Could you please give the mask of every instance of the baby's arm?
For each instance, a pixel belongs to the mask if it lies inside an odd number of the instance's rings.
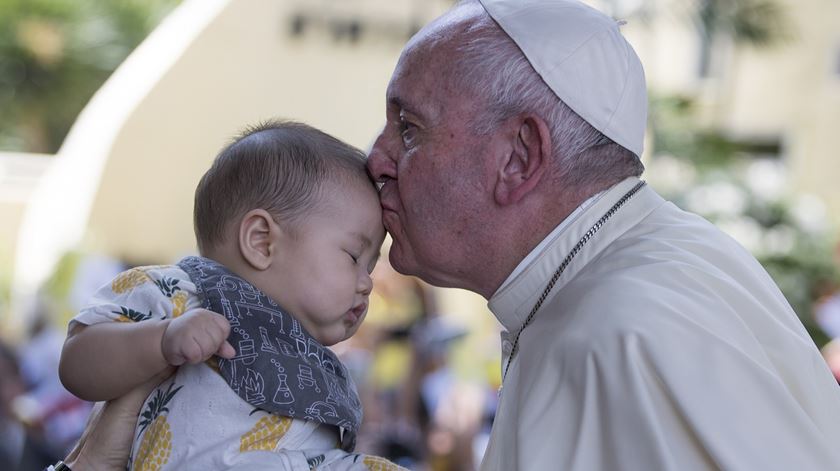
[[[70,392],[83,399],[92,401],[109,400],[120,396],[158,374],[170,365],[193,364],[203,362],[215,354],[225,358],[232,358],[236,352],[226,340],[230,329],[228,321],[221,315],[202,309],[194,309],[174,319],[152,320],[131,323],[121,322],[107,322],[87,326],[77,323],[73,323],[63,348],[59,370],[61,381]]]
[[[110,400],[121,396],[165,369],[168,365],[161,348],[163,335],[172,319],[137,322],[107,322],[87,326],[79,323],[72,324],[63,348],[59,368],[59,376],[65,388],[76,396],[89,401]]]

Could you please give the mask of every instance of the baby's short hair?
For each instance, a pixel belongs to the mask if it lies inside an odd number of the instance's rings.
[[[229,224],[253,209],[265,209],[278,222],[292,223],[315,205],[326,181],[348,181],[353,179],[373,185],[365,169],[366,156],[362,151],[308,125],[292,121],[270,120],[247,128],[218,154],[209,170],[204,174],[196,188],[194,206],[194,227],[199,251],[203,254],[224,241]]]

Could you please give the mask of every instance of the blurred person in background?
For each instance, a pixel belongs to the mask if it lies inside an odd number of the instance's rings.
[[[646,84],[641,63],[614,20],[575,0],[483,0],[462,2],[416,34],[405,47],[387,88],[386,124],[369,153],[368,170],[379,181],[384,223],[393,239],[388,258],[396,269],[435,285],[472,290],[488,300],[490,309],[504,326],[501,398],[481,470],[561,469],[571,471],[672,469],[783,470],[840,469],[840,389],[798,318],[766,271],[745,249],[708,222],[669,203],[639,179],[647,112]]]
[[[13,471],[20,470],[32,470],[41,469],[56,459],[56,455],[50,453],[36,424],[26,423],[22,418],[20,412],[23,405],[21,400],[25,392],[25,386],[20,374],[17,357],[12,348],[0,340],[0,469]]]
[[[821,352],[825,360],[836,380],[840,383],[840,340],[834,339],[821,348]]]
[[[477,433],[483,410],[483,396],[480,389],[459,379],[450,364],[451,347],[466,335],[466,330],[450,321],[443,315],[434,315],[422,319],[413,326],[410,334],[412,349],[412,364],[408,380],[403,384],[402,395],[405,401],[405,413],[419,428],[423,435],[430,468],[435,471],[464,471],[475,469],[473,458],[473,439]]]
[[[448,320],[448,316],[438,313],[434,293],[417,279],[398,274],[386,261],[380,261],[373,273],[374,283],[369,319],[358,335],[349,340],[354,344],[341,357],[367,358],[364,377],[358,378],[366,412],[366,422],[363,427],[361,440],[371,453],[380,454],[411,470],[473,470],[472,442],[477,430],[484,401],[480,388],[472,386],[459,378],[450,365],[451,347],[466,334],[466,330]],[[363,348],[358,341],[368,337],[371,341]],[[361,348],[368,351],[364,356],[358,352]]]
[[[836,339],[840,338],[840,282],[836,279],[827,279],[818,284],[816,289],[813,313],[815,322],[830,339]],[[835,244],[834,259],[835,266],[840,266],[840,243]]]
[[[26,405],[20,408],[20,413],[25,414],[27,422],[37,424],[43,435],[44,442],[54,456],[64,456],[81,435],[92,404],[78,398],[65,389],[59,380],[58,367],[65,334],[53,325],[49,304],[43,297],[37,304],[36,311],[31,317],[32,321],[26,341],[21,346],[19,350],[21,376],[26,387],[26,394],[19,399],[19,403]]]
[[[163,381],[172,375],[174,368],[168,368],[128,392],[123,396],[110,401],[97,403],[90,413],[82,435],[64,459],[59,460],[44,469],[47,471],[124,471],[129,458],[135,426],[141,407],[150,393]],[[26,470],[43,469],[39,467],[27,467]]]
[[[376,266],[372,274],[374,285],[368,319],[360,330],[363,335],[358,338],[368,340],[365,346],[368,352],[363,378],[358,379],[363,399],[366,417],[360,438],[369,452],[382,455],[409,469],[428,469],[424,435],[414,419],[416,411],[412,406],[417,391],[406,386],[412,379],[414,352],[410,334],[412,327],[436,311],[436,301],[431,291],[415,278],[402,275],[393,270],[389,263],[381,260]],[[355,336],[350,342],[357,343]]]

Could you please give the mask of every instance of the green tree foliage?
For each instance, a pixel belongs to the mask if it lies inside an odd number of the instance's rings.
[[[697,0],[693,17],[702,39],[702,45],[700,61],[700,71],[703,76],[708,74],[715,43],[721,38],[727,38],[738,46],[767,47],[776,46],[791,36],[784,11],[776,0]]]
[[[816,197],[794,193],[786,186],[784,162],[757,150],[755,144],[736,141],[719,131],[701,126],[696,116],[694,102],[690,98],[669,96],[652,99],[651,111],[653,151],[647,175],[652,184],[681,207],[700,214],[734,237],[752,253],[772,276],[818,346],[822,346],[829,340],[816,324],[813,314],[815,300],[840,284],[840,274],[833,255],[834,241],[824,208]]]
[[[775,45],[788,36],[788,27],[782,7],[774,0],[699,0],[698,12],[696,17],[702,32],[711,37],[718,34],[722,34],[730,37],[738,44],[748,44],[760,47]]]
[[[56,152],[78,114],[93,94],[114,70],[179,0],[0,0],[0,111],[0,150],[8,150],[52,153]]]
[[[818,298],[840,285],[840,273],[833,256],[834,236],[820,202],[813,197],[792,193],[784,181],[785,167],[780,158],[781,149],[732,139],[721,129],[702,124],[694,98],[685,96],[654,96],[651,101],[652,161],[647,175],[651,181],[680,206],[706,217],[734,237],[756,256],[778,285],[817,345],[822,346],[829,340],[813,319],[814,305]],[[767,48],[780,46],[794,36],[784,11],[776,0],[697,0],[689,7],[702,38],[701,68],[706,71],[716,39],[725,38],[737,47]]]

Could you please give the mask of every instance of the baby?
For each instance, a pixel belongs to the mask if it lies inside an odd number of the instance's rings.
[[[327,347],[353,336],[366,315],[372,284],[370,276],[385,235],[376,187],[366,173],[363,152],[304,124],[274,121],[251,128],[222,150],[199,183],[195,193],[194,226],[201,257],[187,257],[175,265],[136,268],[123,273],[98,292],[92,302],[71,321],[61,360],[60,376],[67,389],[85,400],[98,401],[116,398],[169,367],[180,367],[147,398],[139,417],[129,469],[186,469],[391,470],[402,469],[381,458],[352,453],[362,414],[358,394],[346,369]]]

